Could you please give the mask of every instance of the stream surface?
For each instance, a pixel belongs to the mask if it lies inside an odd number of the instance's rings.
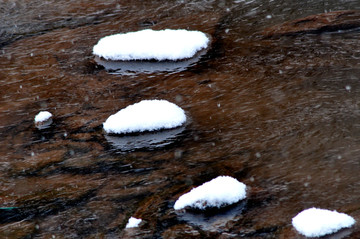
[[[360,2],[356,0],[303,0],[204,0],[192,1],[182,0],[72,1],[11,0],[0,3],[0,238],[304,238],[291,226],[291,219],[299,212],[310,207],[318,207],[347,213],[360,223],[360,30],[356,28],[351,30],[266,38],[261,34],[267,28],[310,15],[343,10],[360,10]],[[91,50],[101,37],[117,33],[149,29],[186,29],[203,31],[212,38],[211,46],[196,62],[172,70],[136,71],[108,71],[96,62]],[[106,136],[101,125],[108,117],[124,107],[145,99],[164,99],[176,104],[185,110],[189,120],[183,128],[152,134],[122,137]],[[246,200],[222,211],[203,214],[198,212],[177,212],[172,208],[177,198],[192,188],[220,175],[230,175],[248,186],[248,196]],[[53,113],[53,122],[47,129],[37,129],[34,124],[34,116],[43,109]],[[327,238],[360,238],[360,228],[358,223],[353,227]],[[138,228],[124,229],[130,216],[144,219]]]

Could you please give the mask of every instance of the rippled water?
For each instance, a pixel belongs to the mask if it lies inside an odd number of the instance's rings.
[[[158,238],[238,238],[301,238],[291,226],[291,218],[303,209],[314,206],[345,212],[360,221],[359,187],[360,119],[360,31],[356,29],[343,32],[265,38],[260,34],[268,27],[313,14],[347,9],[360,10],[360,2],[354,1],[235,0],[171,1],[27,1],[0,1],[0,139],[0,235],[10,238]],[[140,72],[111,74],[97,64],[92,53],[92,47],[101,37],[115,33],[146,29],[180,28],[203,31],[212,37],[212,46],[197,62],[175,71]],[[101,126],[107,117],[130,104],[146,99],[158,98],[174,102],[185,110],[190,120],[184,129],[160,136],[172,139],[160,145],[152,134],[141,139],[112,140],[105,136]],[[248,200],[217,215],[180,215],[172,209],[175,200],[186,191],[219,175],[231,175],[249,186]],[[42,110],[53,112],[54,118],[51,127],[41,130],[36,128],[33,121],[35,115]],[[124,230],[125,224],[130,216],[142,218],[143,222],[138,229]],[[340,234],[337,238],[359,238],[360,232],[358,225]],[[137,140],[141,142],[131,150],[127,149]],[[154,142],[155,146],[146,147]]]

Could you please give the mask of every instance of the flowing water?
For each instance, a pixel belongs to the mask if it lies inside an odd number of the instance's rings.
[[[281,0],[186,0],[72,1],[38,1],[13,0],[0,2],[0,238],[298,238],[302,238],[291,225],[291,219],[304,208],[317,207],[345,212],[360,222],[360,31],[356,29],[342,31],[267,38],[262,36],[263,29],[309,15],[341,10],[360,10],[360,4],[357,0],[305,1]],[[208,51],[195,62],[175,69],[144,71],[108,71],[98,64],[92,53],[92,48],[101,37],[121,32],[135,31],[148,28],[201,30],[211,36],[212,42]],[[144,99],[165,99],[175,103],[185,110],[189,120],[183,128],[168,132],[119,138],[105,135],[101,125],[110,115],[127,106]],[[172,210],[175,200],[190,189],[220,175],[230,175],[248,185],[248,199],[223,211],[207,215],[196,212],[179,213]],[[53,113],[53,123],[46,129],[36,129],[33,119],[40,110],[47,110]],[[360,238],[360,228],[356,225],[350,229],[342,231],[333,238]],[[139,228],[123,229],[130,216],[144,219]]]

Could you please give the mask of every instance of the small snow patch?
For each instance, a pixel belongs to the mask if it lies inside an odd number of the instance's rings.
[[[50,112],[46,111],[41,111],[36,115],[34,119],[35,125],[38,129],[42,130],[47,128],[51,126],[52,122],[52,114]]]
[[[52,116],[52,114],[50,112],[46,111],[42,111],[40,112],[36,115],[34,119],[35,123],[45,122],[45,121],[49,120]]]
[[[203,210],[209,207],[215,207],[220,208],[220,207],[236,203],[246,197],[246,185],[240,182],[236,179],[229,176],[220,176],[210,181],[205,183],[200,186],[193,189],[190,192],[183,195],[177,200],[174,206],[174,210],[179,210],[189,206],[190,207]]]
[[[172,103],[165,100],[144,100],[140,102],[129,106],[112,115],[103,123],[103,127],[106,132],[112,134],[122,134],[139,132],[150,131],[175,128],[184,124],[186,120],[186,116],[184,110]]]
[[[341,213],[324,209],[311,208],[301,212],[292,219],[292,223],[296,230],[303,235],[307,237],[319,237],[336,232],[343,228],[348,228],[352,226],[355,222],[353,218],[343,213]]]
[[[139,219],[132,217],[128,220],[128,223],[126,224],[126,228],[131,228],[138,227],[139,225],[142,221],[142,219]]]
[[[93,48],[93,54],[108,60],[120,60],[124,61],[135,60],[157,60],[161,61],[168,60],[180,60],[193,57],[197,52],[207,47],[209,43],[209,38],[203,33],[199,31],[190,31],[181,29],[175,30],[168,29],[155,31],[157,30],[146,29],[142,31],[123,33],[107,36],[99,40],[99,41]]]

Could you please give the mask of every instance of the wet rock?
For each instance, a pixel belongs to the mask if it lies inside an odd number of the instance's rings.
[[[146,239],[154,238],[151,233],[150,231],[146,230],[141,230],[137,228],[130,228],[125,230],[120,234],[120,238],[129,239],[134,239],[132,238],[141,239],[143,238]]]
[[[169,238],[198,238],[201,236],[200,232],[196,230],[192,227],[189,225],[184,224],[180,224],[172,227],[166,230],[162,235],[162,236],[164,239]]]
[[[15,222],[7,224],[4,224],[0,225],[0,234],[2,238],[30,238],[30,235],[37,231],[36,226],[34,222],[25,221],[21,221],[19,222]]]
[[[64,209],[81,203],[91,197],[100,182],[90,178],[86,178],[89,180],[83,181],[86,177],[79,177],[69,175],[65,176],[59,176],[44,178],[25,178],[12,183],[7,188],[3,188],[2,193],[7,196],[1,197],[2,205],[9,205],[15,208],[9,212],[12,216],[3,218],[1,222],[4,223],[23,220],[24,219],[32,219],[38,217],[42,217],[53,214]],[[31,189],[29,191],[29,185]]]
[[[11,170],[7,171],[12,175],[20,175],[33,174],[45,168],[60,162],[64,160],[64,158],[63,157],[66,151],[64,150],[53,150],[49,152],[44,152],[36,153],[36,154],[33,152],[28,156],[22,159],[15,160],[11,162]]]
[[[344,11],[338,11],[319,14],[306,17],[283,23],[283,24],[273,26],[265,29],[262,34],[266,37],[273,37],[285,35],[292,35],[312,33],[318,33],[339,31],[352,29],[360,27],[360,11],[350,10]]]
[[[115,238],[119,238],[119,234],[118,225],[113,225],[113,223],[125,220],[124,207],[123,205],[113,201],[107,201],[94,199],[85,204],[79,205],[60,212],[57,214],[48,216],[47,219],[39,223],[39,236],[45,238],[49,235],[53,234],[61,238],[99,238],[103,237],[110,232],[116,235]]]

